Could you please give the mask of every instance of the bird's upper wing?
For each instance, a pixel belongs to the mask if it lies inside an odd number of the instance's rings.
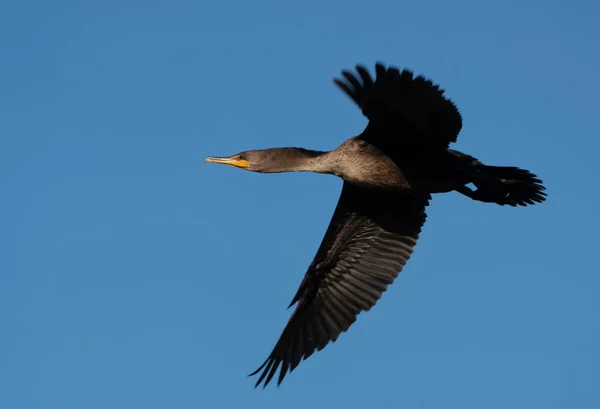
[[[401,192],[388,192],[359,187],[345,182],[339,201],[323,240],[291,304],[298,303],[281,336],[267,360],[252,375],[262,372],[255,386],[264,381],[264,387],[269,383],[281,364],[278,386],[288,371],[292,371],[301,361],[337,339],[340,334],[348,329],[361,311],[369,310],[398,275],[411,255],[426,218],[425,209],[431,198],[429,194],[409,194]]]
[[[408,146],[415,145],[421,147],[447,149],[450,143],[455,142],[462,127],[462,118],[457,108],[452,101],[444,97],[444,91],[427,79],[421,76],[414,77],[412,72],[405,69],[401,71],[394,67],[386,67],[380,62],[375,64],[376,75],[374,80],[363,65],[356,65],[356,74],[346,70],[342,71],[343,79],[334,78],[334,82],[360,107],[364,115],[369,119],[369,123],[363,134],[364,139],[384,150],[402,149]]]

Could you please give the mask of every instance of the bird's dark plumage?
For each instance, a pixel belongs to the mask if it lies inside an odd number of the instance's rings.
[[[399,71],[395,66],[387,68],[379,62],[375,66],[376,76],[374,80],[363,65],[356,65],[358,76],[347,70],[342,71],[343,79],[335,78],[334,82],[359,106],[365,116],[369,119],[369,123],[363,134],[363,138],[385,150],[415,144],[432,149],[446,149],[450,143],[456,142],[462,126],[462,118],[455,104],[444,96],[444,91],[423,76],[414,76],[410,70]]]
[[[335,340],[353,324],[358,314],[373,307],[410,258],[426,218],[425,210],[433,193],[456,191],[477,201],[513,206],[525,206],[543,202],[546,195],[541,180],[529,171],[510,166],[488,166],[471,156],[447,147],[456,141],[462,126],[462,118],[454,103],[444,96],[444,91],[430,81],[407,70],[401,71],[377,62],[373,78],[364,66],[356,65],[356,73],[342,71],[342,79],[336,78],[335,82],[360,108],[369,121],[362,133],[346,141],[333,151],[327,152],[295,148],[276,148],[247,151],[225,158],[208,157],[206,161],[226,164],[257,172],[270,173],[304,171],[334,174],[344,180],[341,196],[317,253],[309,267],[291,304],[296,306],[278,341],[267,359],[252,375],[259,375],[256,385],[269,383],[279,370],[277,384],[302,361]],[[475,192],[466,185],[473,183]]]
[[[263,371],[256,384],[257,386],[264,380],[266,386],[280,366],[279,385],[288,371],[292,371],[300,362],[333,341],[355,321],[358,314],[371,308],[397,276],[411,255],[426,217],[425,210],[430,198],[429,194],[411,195],[401,192],[389,192],[358,187],[345,182],[339,201],[323,240],[290,306],[297,303],[296,307],[272,353],[260,368],[251,375]]]

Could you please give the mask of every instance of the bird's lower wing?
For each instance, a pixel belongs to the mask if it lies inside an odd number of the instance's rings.
[[[408,194],[401,192],[387,192],[358,187],[346,182],[344,186],[337,206],[320,247],[303,280],[291,304],[298,303],[281,336],[267,360],[252,375],[262,372],[255,386],[263,382],[266,387],[281,366],[278,382],[278,386],[287,373],[293,371],[300,362],[335,340],[352,325],[359,313],[370,309],[397,276],[411,255],[426,218],[425,209],[431,199],[429,194]]]

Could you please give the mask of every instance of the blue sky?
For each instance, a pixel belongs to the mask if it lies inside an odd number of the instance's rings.
[[[370,2],[192,1],[4,1],[0,13],[0,286],[0,406],[4,408],[282,408],[328,407],[365,408],[600,408],[600,320],[600,280],[597,268],[599,108],[598,5],[593,2],[521,1],[488,3],[475,1]],[[372,66],[377,59],[433,77],[459,106],[465,122],[456,147],[490,164],[521,166],[538,174],[548,187],[549,201],[531,208],[506,208],[472,201],[455,193],[435,196],[415,255],[375,308],[361,316],[348,333],[300,365],[279,389],[255,390],[248,374],[265,360],[291,313],[286,309],[323,236],[339,194],[341,181],[331,176],[308,174],[260,175],[202,162],[206,155],[226,155],[253,148],[292,146],[329,150],[362,130],[366,119],[332,83],[332,77],[359,62]]]

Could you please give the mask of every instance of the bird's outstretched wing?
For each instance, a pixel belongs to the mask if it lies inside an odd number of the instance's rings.
[[[291,304],[298,303],[281,336],[267,360],[252,375],[262,372],[255,386],[263,382],[266,387],[281,365],[278,381],[278,386],[287,373],[295,369],[302,359],[306,359],[316,351],[323,349],[330,341],[334,342],[342,332],[346,331],[356,319],[358,314],[371,308],[397,276],[411,255],[426,218],[425,208],[429,205],[430,195],[374,190],[345,183],[339,201],[323,240]]]
[[[385,150],[392,150],[414,145],[431,149],[447,149],[450,143],[455,142],[462,127],[462,118],[457,108],[452,101],[444,97],[444,91],[423,76],[414,76],[410,70],[405,69],[401,71],[395,67],[387,67],[378,61],[375,66],[376,75],[374,80],[367,69],[361,65],[356,65],[356,73],[346,70],[342,71],[342,79],[334,77],[334,82],[360,107],[364,115],[369,119],[369,123],[362,136],[371,143]]]

